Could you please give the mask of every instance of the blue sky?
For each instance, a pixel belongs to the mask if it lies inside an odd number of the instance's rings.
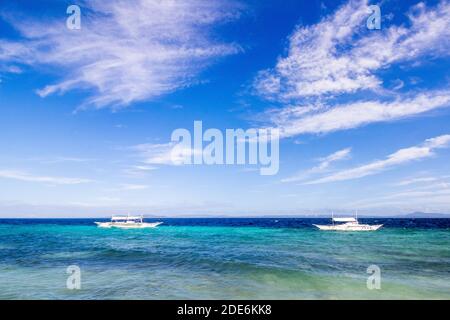
[[[106,216],[127,211],[166,216],[313,214],[359,210],[363,214],[397,214],[415,211],[450,212],[450,92],[449,88],[450,1],[282,1],[143,1],[0,1],[0,147],[0,217]],[[274,127],[281,129],[279,173],[272,176],[262,176],[254,166],[236,165],[177,165],[161,160],[170,148],[171,133],[178,128],[192,129],[194,120],[202,120],[204,128],[251,128]],[[72,3],[81,7],[81,30],[68,30],[66,9]],[[381,31],[366,28],[370,4],[380,5],[382,18]]]

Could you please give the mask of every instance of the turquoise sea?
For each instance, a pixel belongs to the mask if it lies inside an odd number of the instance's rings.
[[[0,219],[0,299],[450,299],[450,219],[360,219],[367,223],[384,223],[385,227],[375,232],[327,232],[315,230],[311,223],[329,223],[327,219],[159,219],[165,223],[156,229],[128,230],[96,228],[92,219],[28,220]],[[65,270],[71,265],[79,266],[81,273],[81,290],[69,290],[66,286],[68,275]],[[375,264],[381,269],[381,290],[368,290],[366,283],[368,277],[367,268]]]

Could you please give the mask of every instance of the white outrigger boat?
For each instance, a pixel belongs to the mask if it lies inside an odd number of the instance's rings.
[[[111,228],[113,227],[125,229],[133,229],[150,228],[154,228],[158,226],[164,222],[144,223],[142,215],[138,216],[132,216],[128,215],[126,216],[112,216],[111,221],[107,222],[95,222],[98,227],[105,228]]]
[[[377,230],[383,226],[382,224],[377,225],[359,224],[357,217],[357,212],[355,218],[351,217],[334,218],[334,216],[332,213],[332,225],[319,225],[313,224],[321,230],[332,231],[373,231]]]

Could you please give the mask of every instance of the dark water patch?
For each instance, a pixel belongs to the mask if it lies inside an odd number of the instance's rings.
[[[148,221],[161,221],[165,223],[159,227],[172,226],[192,226],[215,227],[249,227],[272,228],[310,228],[314,229],[313,224],[329,224],[331,219],[319,218],[160,218],[147,218]],[[386,228],[423,229],[450,229],[450,219],[440,218],[434,218],[430,219],[424,218],[360,218],[360,223],[379,224],[383,224]],[[108,219],[0,219],[0,225],[55,225],[78,226],[90,226],[94,225],[94,221],[108,221]]]

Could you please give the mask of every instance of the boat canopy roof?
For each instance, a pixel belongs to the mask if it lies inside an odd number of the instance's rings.
[[[142,216],[114,216],[110,219],[114,221],[118,221],[135,220],[139,220],[143,218]]]
[[[340,218],[333,218],[333,221],[338,222],[355,222],[358,221],[354,218],[350,217],[346,218],[348,217],[344,217]]]

